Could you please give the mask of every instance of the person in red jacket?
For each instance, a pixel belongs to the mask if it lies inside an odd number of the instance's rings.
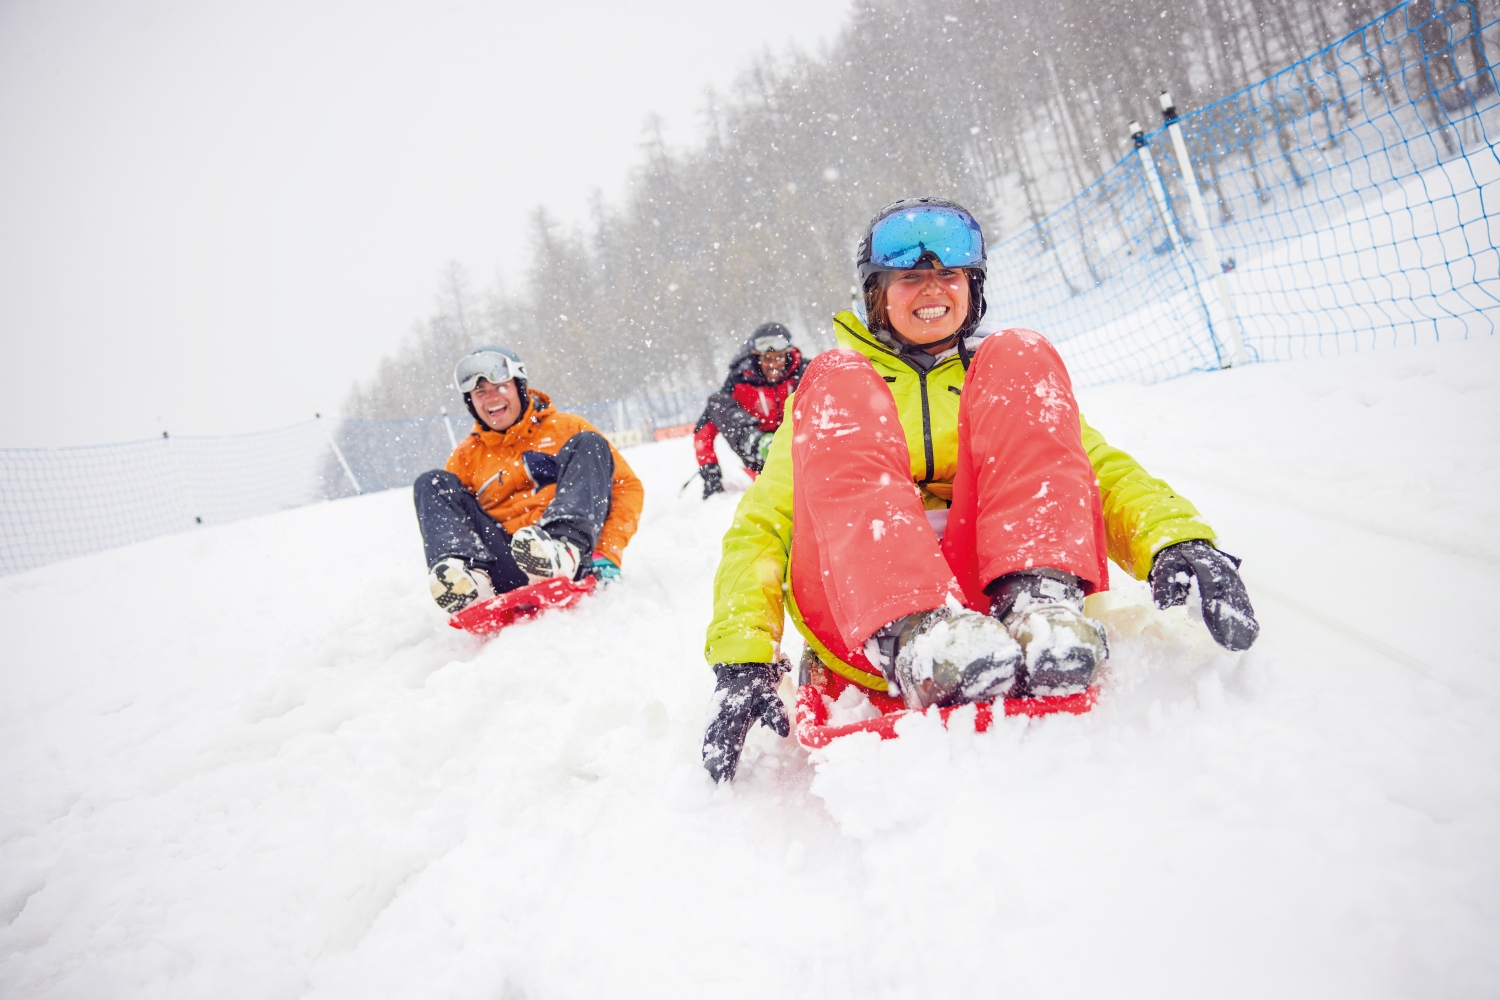
[[[704,484],[703,499],[723,491],[722,474],[714,447],[715,437],[721,433],[747,469],[756,474],[762,469],[772,436],[783,420],[785,400],[795,389],[808,363],[793,344],[791,334],[784,325],[772,321],[759,326],[730,361],[728,377],[721,389],[710,396],[694,431],[695,452]]]

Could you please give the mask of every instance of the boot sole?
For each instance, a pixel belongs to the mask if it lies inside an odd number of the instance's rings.
[[[527,541],[519,549],[513,544],[511,553],[517,564],[529,577],[539,579],[555,578],[564,576],[563,568],[559,566],[549,557],[538,555],[533,552],[531,544]]]
[[[982,667],[972,663],[964,670],[965,678],[959,689],[960,703],[999,700],[1008,697],[1017,686],[1025,663],[1017,656],[1000,660],[985,660]]]
[[[1086,689],[1093,683],[1101,665],[1084,650],[1075,648],[1062,657],[1047,654],[1042,656],[1035,670],[1025,671],[1024,688],[1029,696],[1039,691],[1053,695],[1074,693]]]

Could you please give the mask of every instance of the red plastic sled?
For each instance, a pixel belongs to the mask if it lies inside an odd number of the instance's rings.
[[[895,724],[911,711],[902,701],[876,691],[865,691],[873,706],[882,713],[878,717],[843,725],[828,725],[828,711],[823,697],[837,698],[851,682],[817,664],[811,669],[807,682],[800,685],[797,692],[796,737],[804,747],[820,749],[840,737],[861,732],[874,732],[883,739],[896,738]],[[1099,691],[1096,686],[1076,694],[1046,697],[1005,699],[1002,703],[1004,715],[1041,716],[1056,713],[1084,714],[1094,706]],[[993,703],[982,702],[975,705],[974,732],[986,731],[994,719]],[[945,726],[956,707],[938,709]]]
[[[450,617],[449,626],[480,635],[490,635],[521,619],[531,617],[546,609],[570,607],[595,588],[597,582],[595,576],[590,575],[577,582],[559,578],[553,578],[510,591],[464,609]]]

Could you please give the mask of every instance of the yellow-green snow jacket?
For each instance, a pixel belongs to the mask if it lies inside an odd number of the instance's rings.
[[[884,691],[885,680],[837,660],[804,626],[790,594],[789,557],[793,527],[792,435],[793,401],[788,399],[785,419],[776,433],[763,471],[742,498],[724,540],[722,557],[715,577],[714,614],[707,635],[705,655],[710,663],[776,661],[786,611],[826,666],[861,684]],[[892,391],[908,443],[912,476],[928,509],[948,507],[957,466],[959,394],[966,375],[957,352],[922,373],[870,332],[852,312],[842,311],[833,320],[838,345],[864,354]],[[1100,433],[1080,419],[1082,441],[1097,476],[1102,499],[1109,558],[1142,580],[1148,575],[1155,552],[1169,545],[1192,539],[1214,539],[1214,532],[1188,500],[1175,494],[1166,483],[1149,475],[1130,455],[1109,445]]]

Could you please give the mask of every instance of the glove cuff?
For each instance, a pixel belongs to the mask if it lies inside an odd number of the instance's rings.
[[[1216,561],[1218,556],[1228,560],[1236,570],[1241,566],[1242,559],[1219,549],[1212,539],[1190,539],[1166,546],[1157,551],[1153,559],[1151,573],[1147,576],[1154,576],[1158,566],[1162,564],[1162,555],[1171,552],[1175,556],[1185,559],[1190,563],[1197,559]]]
[[[758,677],[774,687],[779,681],[781,676],[788,668],[787,661],[783,660],[775,663],[757,662],[725,663],[714,663],[712,667],[719,685],[723,685],[734,679],[742,677]]]

